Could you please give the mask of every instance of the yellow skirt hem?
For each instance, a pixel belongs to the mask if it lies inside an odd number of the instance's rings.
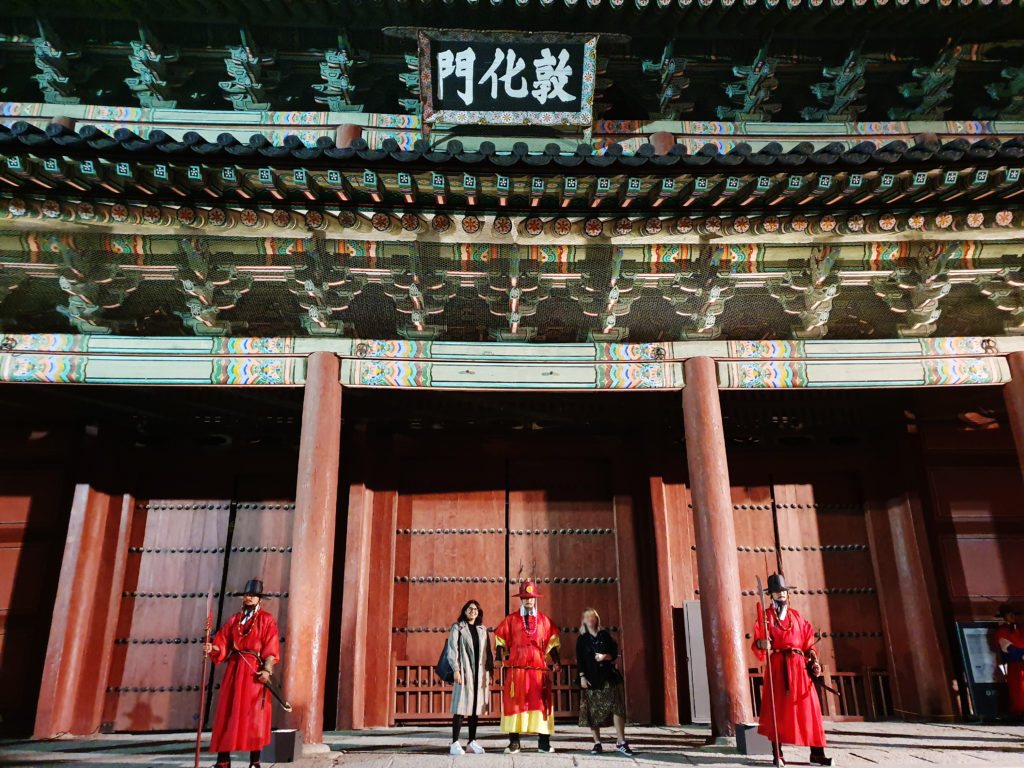
[[[530,710],[525,712],[509,715],[502,715],[500,722],[500,732],[505,733],[512,733],[529,734],[534,733],[551,735],[554,731],[554,720],[553,713],[546,718],[541,710]]]

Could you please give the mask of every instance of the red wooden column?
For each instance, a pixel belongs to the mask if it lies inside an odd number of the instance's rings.
[[[368,652],[375,652],[366,648],[371,572],[372,517],[375,493],[363,481],[350,486],[347,528],[340,647],[337,720],[337,727],[342,730],[357,730],[365,727],[366,693],[367,682],[366,661]],[[390,615],[390,604],[387,608]]]
[[[685,659],[685,642],[682,638],[683,628],[681,614],[686,596],[692,596],[695,588],[692,577],[692,527],[687,518],[687,490],[685,484],[666,477],[664,471],[650,477],[650,483],[658,577],[661,653],[663,680],[663,709],[664,725],[677,726],[681,723],[680,687],[681,677],[679,667],[679,659]],[[681,647],[677,647],[677,635]]]
[[[713,737],[733,736],[735,723],[751,722],[751,713],[745,656],[741,593],[728,468],[715,361],[707,356],[688,359],[684,365],[685,387],[683,391],[683,403],[687,458],[691,488],[702,620],[706,648]]]
[[[324,698],[339,465],[342,396],[338,358],[333,353],[317,352],[308,357],[303,406],[291,559],[287,633],[285,645],[283,679],[285,692],[294,709],[290,719],[292,725],[300,730],[307,745],[322,744]]]
[[[927,544],[919,538],[911,499],[905,491],[888,497],[875,491],[867,505],[866,520],[883,624],[894,703],[897,708],[926,717],[949,716],[953,713],[950,683],[952,672],[947,666],[941,647],[924,564]]]
[[[101,724],[104,693],[110,665],[125,567],[134,500],[128,496],[109,496],[81,483],[76,486],[40,690],[34,732],[34,738],[51,738],[61,733],[88,734],[96,732]]]
[[[1024,352],[1017,351],[1009,354],[1007,360],[1012,378],[1004,387],[1003,393],[1008,413],[1011,429],[1014,439],[1021,468],[1024,474]]]
[[[619,578],[619,614],[622,625],[621,635],[622,647],[621,654],[625,680],[625,694],[627,702],[627,709],[632,720],[643,723],[651,722],[651,699],[647,674],[644,644],[644,617],[642,609],[640,576],[637,558],[633,503],[633,497],[626,493],[616,493],[613,497],[617,569]]]
[[[360,456],[371,456],[379,461],[362,461],[355,475],[359,480],[350,484],[345,558],[339,656],[339,672],[336,727],[342,731],[390,725],[393,708],[394,667],[391,652],[398,494],[381,477],[381,465],[386,465],[391,454],[391,443],[356,431],[354,450]]]

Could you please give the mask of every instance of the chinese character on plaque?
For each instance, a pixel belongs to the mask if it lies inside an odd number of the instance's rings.
[[[499,124],[591,125],[596,63],[596,36],[517,33],[479,33],[464,31],[421,30],[419,34],[420,88],[424,119],[426,123]]]

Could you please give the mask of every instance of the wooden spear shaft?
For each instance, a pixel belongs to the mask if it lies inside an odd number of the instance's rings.
[[[765,590],[758,575],[757,580],[757,587],[760,601],[758,607],[763,630],[767,646],[766,653],[766,680],[769,690],[772,711],[773,729],[773,743],[775,750],[775,759],[780,760],[780,742],[778,734],[778,715],[776,707],[775,687],[771,667],[771,657],[772,651],[765,602]]]
[[[199,692],[200,699],[194,760],[194,768],[199,768],[201,749],[201,737],[205,716],[206,694],[207,675],[209,659],[204,650],[203,659],[202,680]],[[212,624],[212,611],[213,587],[212,584],[207,596],[207,612],[204,637],[204,646],[210,643]]]

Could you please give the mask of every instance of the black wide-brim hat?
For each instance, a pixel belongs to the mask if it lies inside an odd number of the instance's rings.
[[[263,592],[264,586],[262,580],[258,579],[250,579],[246,584],[241,596],[250,595],[260,597],[261,599],[269,597],[271,596]]]
[[[793,588],[787,585],[784,575],[775,573],[769,576],[767,582],[767,592],[772,593],[785,591],[789,591]]]

